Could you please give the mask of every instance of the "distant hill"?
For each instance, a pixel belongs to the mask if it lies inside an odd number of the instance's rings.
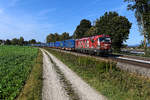
[[[137,47],[141,44],[135,44],[133,45],[128,45],[128,47]]]
[[[128,45],[128,47],[137,47],[141,44],[135,44],[133,45]],[[147,44],[147,47],[150,47],[150,44]]]

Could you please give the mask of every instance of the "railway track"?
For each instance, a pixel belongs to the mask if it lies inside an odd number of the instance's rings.
[[[53,49],[56,50],[63,52],[70,53],[77,55],[86,56],[88,56],[93,57],[97,59],[108,61],[112,61],[117,62],[130,64],[136,66],[142,67],[145,68],[149,68],[150,70],[150,58],[140,57],[131,56],[123,55],[116,55],[112,54],[110,55],[106,55],[102,57],[100,56],[92,55],[81,53],[70,51],[63,50],[57,49]]]
[[[145,58],[132,56],[122,55],[114,55],[112,56],[108,56],[108,59],[110,59],[117,62],[125,63],[137,66],[146,68],[150,68],[150,60],[148,57],[147,59]]]

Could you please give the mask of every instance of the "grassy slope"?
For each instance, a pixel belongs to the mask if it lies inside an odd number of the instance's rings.
[[[71,54],[63,53],[49,49],[46,49],[60,59],[62,61],[70,68],[80,76],[88,83],[97,90],[104,95],[110,100],[149,100],[150,96],[150,81],[147,79],[140,76],[137,76],[131,73],[126,72],[116,68],[114,64],[112,64],[109,62],[107,63],[102,61],[98,61],[95,59],[87,57],[83,57],[77,56]]]
[[[27,81],[22,91],[17,99],[18,100],[42,100],[42,66],[43,60],[42,53],[39,49],[37,60],[36,58],[36,62],[32,70],[28,80]]]

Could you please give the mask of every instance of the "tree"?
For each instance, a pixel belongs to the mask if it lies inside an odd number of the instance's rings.
[[[115,51],[120,51],[120,49],[122,46],[123,42],[127,40],[128,39],[129,31],[130,29],[132,24],[128,21],[128,19],[123,16],[119,16],[118,13],[114,12],[110,12],[108,13],[106,12],[103,17],[102,15],[99,20],[98,18],[96,21],[96,25],[95,26],[97,30],[98,34],[106,34],[111,36],[112,42],[112,46]]]
[[[14,45],[18,45],[19,41],[17,38],[13,38],[15,39],[12,39],[11,44]]]
[[[22,37],[20,37],[19,41],[19,45],[21,45],[21,47],[24,43],[24,38]]]
[[[35,39],[31,39],[30,41],[29,39],[29,44],[36,44],[36,40]]]
[[[24,41],[24,45],[28,45],[29,43],[29,41]]]
[[[0,44],[2,44],[4,40],[0,40]]]
[[[81,20],[79,25],[77,27],[75,31],[73,36],[75,37],[73,38],[81,38],[85,36],[86,36],[86,32],[92,27],[91,24],[92,23],[88,20],[85,19]]]
[[[145,50],[147,48],[146,45],[146,43],[147,39],[149,43],[150,41],[150,0],[124,0],[124,1],[129,3],[128,6],[128,10],[132,10],[135,11],[135,16],[137,20],[139,28],[139,30],[144,37],[144,46]]]
[[[108,12],[110,13],[106,12],[103,17],[102,15],[99,20],[98,18],[96,21],[96,26],[95,24],[98,33],[96,34],[106,34],[111,35],[113,29],[112,26],[112,19],[118,16],[119,16],[117,12]]]
[[[11,42],[8,38],[5,42],[5,45],[11,45]]]
[[[50,33],[46,38],[47,43],[52,42],[54,42],[55,41],[54,34]]]
[[[37,44],[41,44],[40,40],[39,42],[38,40]]]
[[[98,31],[97,33],[97,28],[94,26],[93,26],[86,32],[85,36],[88,37],[92,36],[97,35]]]
[[[59,33],[53,33],[55,34],[51,33],[46,37],[46,41],[47,43],[52,42],[60,41],[69,39],[70,38],[69,33],[66,32],[62,33],[62,35],[57,34]]]
[[[54,36],[54,42],[59,41],[60,41],[60,35],[57,33],[55,33]]]
[[[69,33],[65,32],[61,34],[63,35],[60,36],[60,40],[62,41],[65,40],[70,39]]]
[[[141,42],[139,46],[137,47],[140,48],[144,48],[144,41],[142,39]]]

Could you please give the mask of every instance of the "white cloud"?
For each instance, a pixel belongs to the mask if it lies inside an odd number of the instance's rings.
[[[38,18],[39,17],[34,16],[29,15],[31,14],[27,14],[16,17],[14,15],[10,15],[5,13],[1,14],[0,15],[0,38],[3,39],[8,39],[6,38],[13,39],[11,38],[23,36],[24,38],[28,40],[32,38],[34,38],[38,40],[43,41],[43,40],[46,36],[46,35],[53,27],[53,25],[52,24],[48,24],[44,22],[39,21]],[[41,34],[43,34],[43,38],[41,38]]]
[[[56,10],[57,9],[47,9],[43,10],[40,12],[36,14],[35,13],[33,17],[32,14],[28,13],[19,14],[15,13],[9,13],[11,7],[16,7],[18,3],[21,0],[7,0],[10,2],[2,5],[6,5],[2,8],[0,8],[0,39],[7,39],[7,38],[11,39],[16,37],[19,38],[21,36],[28,40],[34,38],[40,41],[43,41],[47,34],[52,30],[53,30],[56,25],[52,24],[50,24],[46,21],[44,20],[48,17],[46,15]],[[6,11],[8,12],[4,12],[4,8]],[[5,1],[4,3],[6,3]]]

